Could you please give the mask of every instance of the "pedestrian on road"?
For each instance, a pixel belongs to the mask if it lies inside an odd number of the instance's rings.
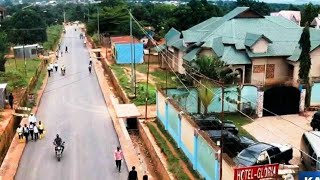
[[[116,166],[119,172],[121,171],[121,162],[123,158],[123,154],[122,151],[118,145],[116,152],[115,150],[114,154],[114,158],[116,163]]]
[[[32,123],[36,124],[37,122],[37,120],[34,114],[32,113],[30,113],[30,116],[28,118],[29,124]]]
[[[61,46],[60,42],[59,41],[58,48],[59,51]]]
[[[90,57],[89,61],[89,65],[92,65],[92,58]]]
[[[52,73],[54,68],[54,67],[53,63],[50,63],[50,69]]]
[[[35,123],[34,126],[34,138],[36,142],[39,138],[39,132],[37,127]]]
[[[13,106],[14,98],[12,93],[11,92],[8,98],[9,104],[11,109],[13,109]]]
[[[31,138],[32,141],[34,138],[34,123],[30,123],[29,126],[29,131]]]
[[[25,124],[23,128],[23,135],[25,136],[26,142],[27,143],[28,142],[29,132],[29,127],[28,129],[27,124]]]
[[[61,51],[61,58],[63,55],[63,51]]]
[[[58,68],[58,64],[59,63],[55,62],[54,67],[57,73]]]
[[[130,171],[128,176],[128,180],[138,180],[137,171],[135,170],[135,166],[133,166],[131,171]]]
[[[39,120],[38,131],[39,129],[40,138],[41,140],[44,136],[44,126],[42,122],[40,121]]]
[[[17,132],[19,138],[19,142],[22,142],[23,140],[23,127],[20,126],[22,125],[18,125]]]
[[[91,73],[92,66],[89,64],[88,69],[89,69],[89,73]]]
[[[66,45],[65,49],[65,53],[68,53],[68,47]]]
[[[50,78],[51,70],[50,63],[47,67],[48,75]]]

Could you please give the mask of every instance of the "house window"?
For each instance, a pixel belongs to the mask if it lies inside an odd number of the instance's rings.
[[[275,64],[267,64],[266,71],[266,78],[269,79],[274,78]]]
[[[253,73],[263,73],[265,70],[265,65],[254,65],[253,68]]]
[[[31,54],[33,55],[37,53],[37,50],[35,49],[31,49]]]

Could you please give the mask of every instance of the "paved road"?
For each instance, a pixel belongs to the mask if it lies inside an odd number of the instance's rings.
[[[36,142],[32,141],[28,143],[23,155],[16,177],[16,180],[101,180],[126,179],[128,172],[127,168],[123,165],[121,174],[117,172],[113,158],[113,152],[119,143],[109,114],[105,103],[95,74],[89,74],[88,69],[89,55],[87,49],[83,47],[83,41],[79,39],[79,30],[75,31],[75,27],[67,27],[67,32],[62,43],[62,49],[68,46],[68,54],[63,53],[63,57],[58,60],[59,65],[66,64],[66,76],[61,76],[60,71],[56,72],[50,77],[46,88],[37,114],[38,120],[42,120],[47,129],[47,134],[45,138]],[[61,134],[62,138],[66,142],[64,154],[62,159],[59,163],[55,158],[54,147],[52,143],[57,133]]]

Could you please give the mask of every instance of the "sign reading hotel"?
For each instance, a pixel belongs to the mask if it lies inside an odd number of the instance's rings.
[[[246,167],[234,168],[234,180],[258,180],[268,178],[277,178],[278,176],[278,172],[279,164],[269,164],[267,165],[256,166]]]

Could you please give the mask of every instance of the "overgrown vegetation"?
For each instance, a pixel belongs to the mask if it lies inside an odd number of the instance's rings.
[[[123,66],[113,64],[111,67],[115,73],[121,86],[128,95],[132,93],[131,84],[129,77],[126,74]],[[137,83],[136,92],[136,97],[132,99],[132,102],[136,105],[145,105],[146,95],[146,83],[144,82],[139,82]],[[154,85],[149,84],[148,92],[149,96],[148,99],[148,104],[155,104],[156,102],[156,89]]]
[[[62,25],[52,25],[47,28],[47,37],[48,37],[47,41],[43,44],[44,49],[47,50],[54,50],[59,40],[63,29]]]
[[[190,162],[187,157],[182,150],[177,148],[177,145],[175,141],[171,136],[165,129],[162,123],[158,120],[156,120],[155,123],[160,131],[170,143],[170,144],[174,146],[178,153],[178,158],[182,160],[187,166],[188,169],[193,175],[195,177],[198,179],[201,179],[199,175],[196,171],[194,171],[192,166]]]
[[[39,59],[34,59],[26,60],[26,67],[24,61],[21,59],[8,59],[6,62],[5,66],[6,68],[6,72],[1,72],[0,77],[0,82],[3,83],[8,83],[7,90],[8,88],[8,92],[12,92],[14,89],[19,88],[26,87],[28,84],[29,80],[33,77],[41,62]],[[25,66],[26,68],[27,75],[25,75]]]
[[[171,151],[166,141],[160,134],[156,128],[150,123],[147,123],[147,125],[150,131],[156,140],[156,142],[159,146],[167,158],[168,166],[169,171],[178,179],[184,180],[188,180],[190,179],[185,173],[179,162],[179,157],[176,157]]]

